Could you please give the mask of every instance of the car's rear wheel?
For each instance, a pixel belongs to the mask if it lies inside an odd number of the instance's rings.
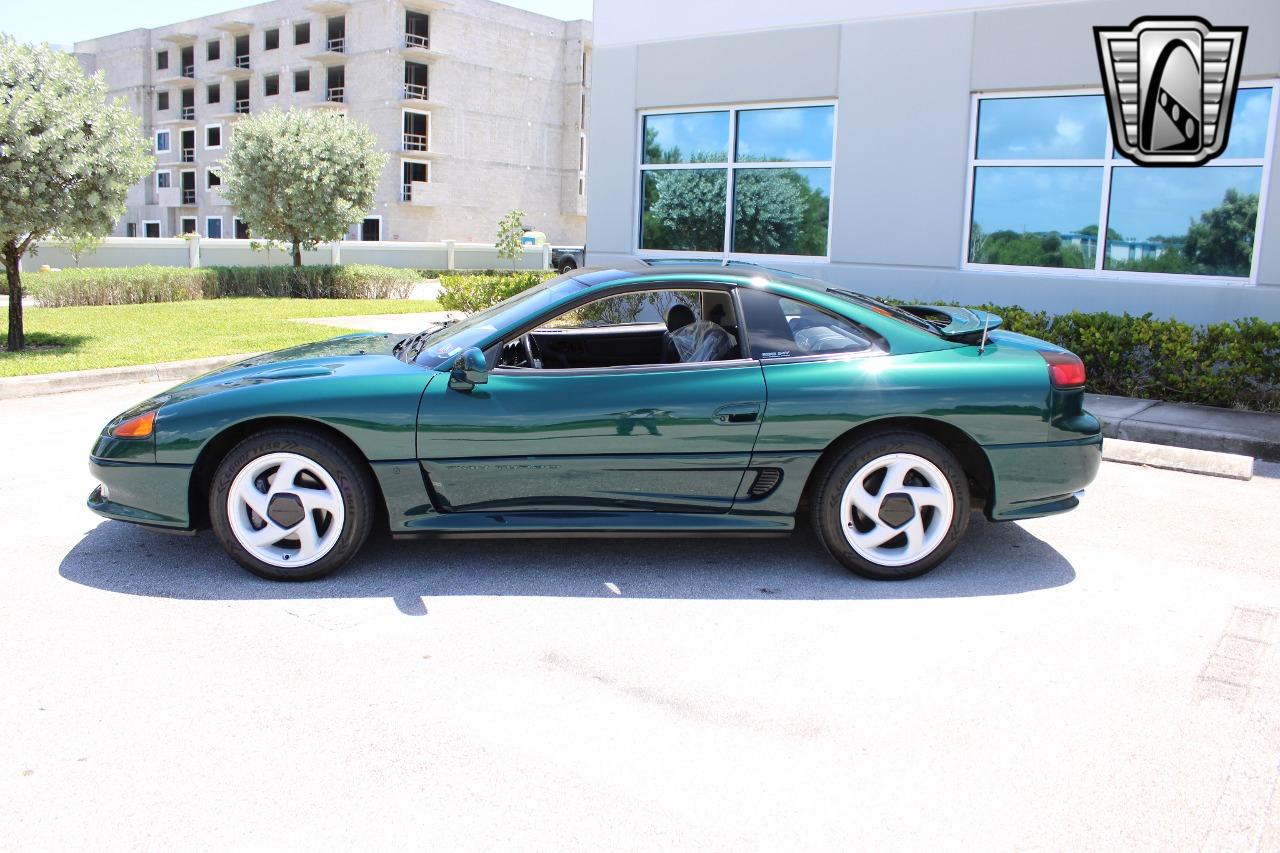
[[[571,258],[566,258],[559,265],[558,270],[561,274],[565,274],[577,268],[576,262]]]
[[[365,467],[342,448],[321,434],[301,429],[271,429],[244,438],[221,462],[211,484],[209,507],[213,530],[228,553],[252,573],[274,580],[311,580],[333,572],[355,555],[368,536],[374,514],[372,486]]]
[[[883,432],[864,437],[833,457],[819,476],[813,516],[817,534],[831,554],[856,574],[872,579],[893,580],[917,577],[936,567],[951,553],[966,529],[969,517],[969,496],[966,476],[957,459],[946,447],[928,436],[911,432]]]

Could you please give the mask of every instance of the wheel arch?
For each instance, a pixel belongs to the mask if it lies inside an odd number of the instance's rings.
[[[862,423],[844,432],[829,443],[811,470],[804,491],[805,502],[811,502],[812,492],[828,463],[851,444],[878,433],[897,431],[910,431],[927,435],[942,444],[955,455],[966,475],[969,484],[972,507],[986,511],[994,494],[994,478],[989,459],[979,443],[965,431],[945,421],[923,416],[889,416]]]
[[[254,433],[276,428],[297,428],[317,433],[343,447],[364,467],[376,497],[377,517],[374,525],[385,523],[387,510],[380,484],[365,454],[353,440],[340,430],[321,420],[295,416],[270,416],[253,418],[228,426],[207,441],[201,449],[193,468],[189,484],[188,504],[190,523],[194,528],[205,528],[209,526],[208,492],[218,465],[235,446]]]

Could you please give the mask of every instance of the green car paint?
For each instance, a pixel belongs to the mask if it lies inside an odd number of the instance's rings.
[[[825,451],[853,431],[886,424],[920,428],[952,438],[992,520],[1027,518],[1071,509],[1099,467],[1102,441],[1098,421],[1082,409],[1083,391],[1052,389],[1042,352],[1057,347],[997,329],[985,347],[916,326],[875,307],[828,291],[818,282],[752,267],[656,267],[639,270],[578,271],[547,283],[505,315],[508,321],[469,335],[488,358],[488,382],[463,391],[450,386],[454,353],[429,366],[395,357],[403,336],[357,334],[260,356],[179,385],[114,419],[97,439],[89,465],[102,485],[90,496],[89,507],[108,518],[186,530],[203,522],[209,477],[223,453],[256,428],[280,424],[310,424],[338,435],[370,462],[392,533],[450,535],[593,533],[784,533],[792,528],[807,482]],[[845,317],[882,337],[887,353],[563,370],[502,369],[496,366],[499,344],[576,304],[632,289],[713,289],[758,288]],[[127,416],[156,408],[154,435],[146,439],[112,438],[108,429]],[[938,324],[967,333],[974,319],[956,312]],[[764,492],[752,488],[765,470],[781,479]]]

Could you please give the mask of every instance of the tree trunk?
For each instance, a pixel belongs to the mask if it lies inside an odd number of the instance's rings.
[[[293,265],[296,269],[302,266],[302,252],[300,242],[295,239],[292,244]]]
[[[9,296],[7,350],[13,352],[21,351],[25,346],[25,337],[23,325],[23,297],[19,266],[20,257],[15,246],[9,245],[2,251]]]

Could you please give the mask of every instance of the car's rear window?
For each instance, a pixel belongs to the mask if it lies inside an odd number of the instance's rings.
[[[846,318],[838,317],[807,303],[752,288],[739,289],[753,359],[791,358],[807,356],[882,352],[888,349],[880,336]]]

